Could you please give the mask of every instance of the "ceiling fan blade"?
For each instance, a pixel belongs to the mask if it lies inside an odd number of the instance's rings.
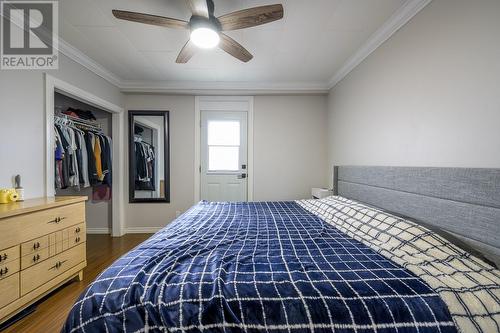
[[[190,7],[193,14],[193,15],[198,16],[209,18],[209,12],[207,2],[206,0],[186,0],[188,3]]]
[[[221,40],[220,41],[219,47],[223,50],[229,54],[245,63],[249,61],[253,58],[253,55],[248,51],[241,45],[233,39],[225,34],[221,33],[220,36]]]
[[[283,18],[284,12],[283,6],[279,3],[274,5],[270,5],[251,8],[238,11],[224,15],[218,18],[222,28],[222,31],[228,31],[252,27],[272,22]]]
[[[189,25],[187,21],[180,20],[166,17],[147,14],[127,11],[117,10],[113,10],[112,12],[115,17],[119,19],[141,23],[146,24],[164,27],[170,28],[181,29],[188,29]]]
[[[197,48],[196,47],[191,41],[192,40],[188,40],[180,52],[176,60],[176,63],[180,64],[184,64],[188,62],[192,57],[194,55]]]

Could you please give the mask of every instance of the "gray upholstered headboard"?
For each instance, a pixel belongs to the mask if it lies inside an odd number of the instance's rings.
[[[355,166],[335,166],[334,171],[334,193],[339,195],[377,207],[395,214],[407,217],[441,229],[453,235],[474,248],[479,250],[489,259],[500,264],[500,169],[457,168],[409,167]]]

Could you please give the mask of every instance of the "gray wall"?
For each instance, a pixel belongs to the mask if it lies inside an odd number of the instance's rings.
[[[254,100],[254,200],[275,200],[296,199],[308,197],[312,186],[327,186],[327,181],[326,110],[326,96],[256,96]],[[150,95],[125,95],[126,110],[170,110],[171,204],[125,204],[126,225],[128,230],[162,227],[174,219],[177,211],[183,212],[193,205],[194,195],[194,100],[194,96]],[[128,167],[125,176],[128,180]]]
[[[312,187],[322,187],[328,185],[326,166],[327,166],[327,142],[326,121],[327,117],[326,96],[256,96],[254,103],[254,179],[254,199],[258,201],[279,200],[292,200],[310,197]]]
[[[22,71],[11,70],[13,71],[0,71],[0,154],[1,158],[0,167],[0,188],[12,187],[12,177],[19,173],[22,177],[26,198],[40,197],[45,195],[45,144],[46,140],[45,133],[45,93],[43,72],[34,70]],[[81,88],[117,105],[122,105],[122,96],[118,89],[100,77],[94,74],[60,53],[59,64],[59,70],[48,71],[48,74]]]
[[[171,194],[169,204],[128,204],[128,194],[125,206],[125,224],[127,231],[134,231],[134,228],[156,228],[164,226],[176,218],[176,211],[183,212],[193,205],[194,171],[194,96],[136,95],[125,95],[125,106],[127,110],[166,110],[170,111],[169,115],[170,129],[170,172],[171,180],[170,184]],[[125,187],[128,192],[128,164],[125,169]],[[128,141],[128,123],[125,127],[127,131],[126,137]],[[128,149],[126,149],[126,159],[128,162]],[[124,120],[128,122],[128,116]],[[129,147],[127,142],[125,147]]]
[[[329,149],[329,164],[360,165],[444,166],[461,167],[500,167],[500,18],[500,1],[434,0],[397,33],[371,55],[330,92],[328,105]]]

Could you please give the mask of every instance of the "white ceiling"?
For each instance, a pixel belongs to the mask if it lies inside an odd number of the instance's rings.
[[[346,62],[407,0],[214,0],[216,16],[249,7],[282,2],[286,14],[283,20],[253,28],[227,33],[254,54],[254,59],[248,63],[242,63],[220,50],[204,50],[195,55],[188,64],[176,64],[175,60],[180,50],[189,37],[189,31],[175,30],[117,20],[111,14],[112,8],[142,12],[189,20],[190,12],[184,0],[60,0],[60,34],[63,39],[115,75],[122,81],[169,82],[242,82],[275,84],[285,82],[312,84],[327,84]]]

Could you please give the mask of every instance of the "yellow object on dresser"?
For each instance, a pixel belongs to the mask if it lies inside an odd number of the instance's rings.
[[[0,204],[8,204],[6,203],[16,202],[19,198],[19,196],[15,189],[0,189]]]
[[[81,280],[83,276],[83,269],[86,265],[86,238],[85,205],[86,197],[67,197],[43,198],[0,205],[0,323],[4,322],[28,306],[32,304],[63,284],[75,278]]]

